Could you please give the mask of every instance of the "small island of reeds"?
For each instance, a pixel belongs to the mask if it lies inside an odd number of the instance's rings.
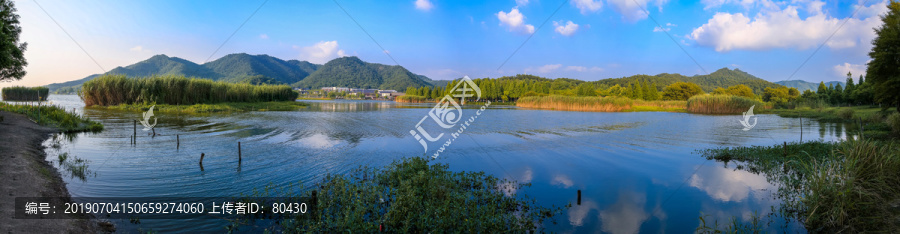
[[[166,112],[209,112],[285,110],[293,110],[306,105],[295,101],[298,96],[297,92],[285,85],[256,85],[231,83],[179,76],[158,76],[131,78],[121,75],[104,75],[84,83],[80,95],[86,106],[125,110],[145,110],[155,105],[157,111]]]
[[[49,91],[48,87],[29,87],[15,86],[13,87],[8,87],[2,88],[2,99],[5,101],[46,101]]]

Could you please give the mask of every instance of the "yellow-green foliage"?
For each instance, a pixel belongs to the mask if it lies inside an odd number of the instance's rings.
[[[676,82],[665,87],[663,91],[662,98],[665,100],[687,100],[691,97],[697,95],[702,94],[703,92],[700,86],[696,84],[692,83],[684,82]]]
[[[886,120],[886,122],[891,128],[894,134],[900,134],[900,113],[893,113],[895,114],[891,114]]]
[[[694,96],[687,101],[687,110],[692,113],[715,114],[736,114],[746,112],[750,107],[755,105],[755,108],[762,109],[765,105],[758,101],[745,97],[730,95],[702,95],[698,96]]]
[[[6,101],[43,101],[47,100],[49,89],[46,87],[29,87],[16,86],[12,87],[8,87],[2,88],[2,99]]]
[[[58,128],[64,132],[103,131],[103,125],[97,122],[91,120],[83,116],[79,116],[73,113],[67,112],[58,106],[50,105],[17,105],[5,103],[0,103],[0,111],[4,111],[22,114],[27,116],[39,124]]]
[[[399,96],[395,98],[395,101],[398,102],[417,103],[424,103],[428,102],[426,97],[422,96],[414,95],[402,95],[404,96]]]
[[[586,97],[564,96],[553,95],[551,96],[533,96],[523,97],[517,100],[516,105],[520,107],[542,109],[573,111],[585,111],[612,112],[627,111],[634,105],[634,101],[630,99],[622,97]]]
[[[741,96],[749,98],[755,98],[755,94],[754,94],[752,89],[745,85],[741,84],[739,85],[731,86],[726,89],[724,88],[719,87],[715,89],[712,93],[712,94],[721,95],[730,95]]]
[[[81,96],[87,106],[99,105],[103,106],[125,104],[148,104],[153,103],[177,105],[207,104],[225,102],[251,102],[288,101],[295,100],[299,94],[286,85],[257,85],[220,82],[204,79],[186,78],[182,76],[156,76],[140,78],[127,78],[123,75],[105,75],[86,82],[82,85]]]

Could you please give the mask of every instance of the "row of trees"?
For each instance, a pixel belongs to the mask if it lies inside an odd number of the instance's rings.
[[[841,84],[826,86],[824,82],[821,81],[816,92],[808,90],[802,94],[802,98],[809,100],[816,100],[833,105],[867,105],[874,104],[875,102],[874,84],[865,81],[864,77],[861,74],[858,79],[858,83],[854,84],[852,77],[852,73],[848,72],[847,77],[846,88],[841,86]]]

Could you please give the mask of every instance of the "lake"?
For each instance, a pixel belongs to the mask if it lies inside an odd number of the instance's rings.
[[[781,144],[785,141],[798,141],[801,134],[799,120],[764,114],[757,115],[758,124],[750,131],[743,131],[739,116],[722,116],[656,112],[616,113],[573,112],[521,109],[509,106],[490,106],[436,159],[456,171],[482,171],[495,176],[533,184],[515,193],[528,195],[544,206],[573,204],[556,219],[559,224],[546,226],[551,231],[629,233],[692,232],[699,226],[701,211],[710,221],[728,222],[733,216],[747,222],[755,210],[763,216],[780,203],[771,195],[778,186],[768,183],[765,176],[734,169],[736,165],[707,160],[694,150],[713,147]],[[142,119],[142,113],[85,108],[80,99],[73,95],[50,95],[51,102],[103,123],[106,129],[100,133],[82,133],[46,141],[49,162],[58,167],[59,153],[86,160],[87,171],[83,174],[61,171],[69,191],[76,201],[81,197],[217,197],[247,194],[266,185],[285,186],[292,183],[309,186],[322,179],[326,173],[345,173],[361,165],[381,167],[400,157],[422,156],[425,150],[410,132],[435,104],[414,104],[379,101],[305,101],[311,105],[303,110],[284,112],[255,112],[200,115],[157,113],[156,137],[152,137],[138,125],[137,145],[128,144],[134,129],[133,120]],[[132,224],[127,220],[112,220],[120,231],[149,230],[162,232],[222,230],[229,223],[219,220],[202,219],[198,220],[141,220],[141,224]],[[804,121],[804,140],[834,141],[848,137],[842,125]],[[792,222],[774,222],[773,228],[804,232],[802,225]],[[465,118],[475,115],[477,108],[463,109]],[[242,164],[237,163],[237,143],[242,147]],[[576,204],[577,190],[582,190],[582,203]],[[201,169],[197,163],[202,152],[206,155]],[[429,148],[429,157],[439,145],[434,142]],[[180,135],[180,148],[176,148],[176,135]]]

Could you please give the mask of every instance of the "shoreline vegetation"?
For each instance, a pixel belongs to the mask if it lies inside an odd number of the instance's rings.
[[[126,111],[138,111],[142,112],[154,107],[154,111],[164,113],[164,112],[175,113],[207,113],[230,112],[263,111],[292,111],[307,107],[309,105],[302,102],[292,101],[280,101],[278,102],[230,102],[210,104],[177,105],[161,104],[123,104],[107,106],[93,106],[89,108]]]
[[[47,100],[49,89],[46,87],[31,87],[16,86],[12,87],[8,87],[2,88],[2,100],[7,101],[43,101]]]
[[[97,132],[102,131],[104,127],[101,123],[91,120],[84,116],[80,116],[74,113],[67,112],[61,107],[53,105],[29,105],[4,103],[0,102],[0,111],[16,113],[25,115],[32,121],[40,125],[57,128],[62,132],[68,133],[81,132]],[[0,118],[1,123],[3,118]]]
[[[852,140],[841,142],[793,142],[769,146],[756,146],[708,149],[700,152],[708,159],[728,163],[739,163],[738,169],[764,174],[768,180],[782,185],[774,194],[783,200],[781,206],[772,210],[775,215],[799,221],[810,231],[827,233],[840,232],[854,233],[867,232],[891,232],[900,228],[900,148],[896,141]],[[737,227],[726,227],[729,230]]]
[[[299,94],[287,85],[258,85],[231,83],[193,78],[186,78],[182,76],[159,76],[127,78],[123,75],[104,75],[86,82],[82,86],[80,95],[86,106],[111,106],[123,104],[145,104],[191,105],[198,104],[235,103],[239,102],[248,103],[287,101],[293,101],[297,99]]]

